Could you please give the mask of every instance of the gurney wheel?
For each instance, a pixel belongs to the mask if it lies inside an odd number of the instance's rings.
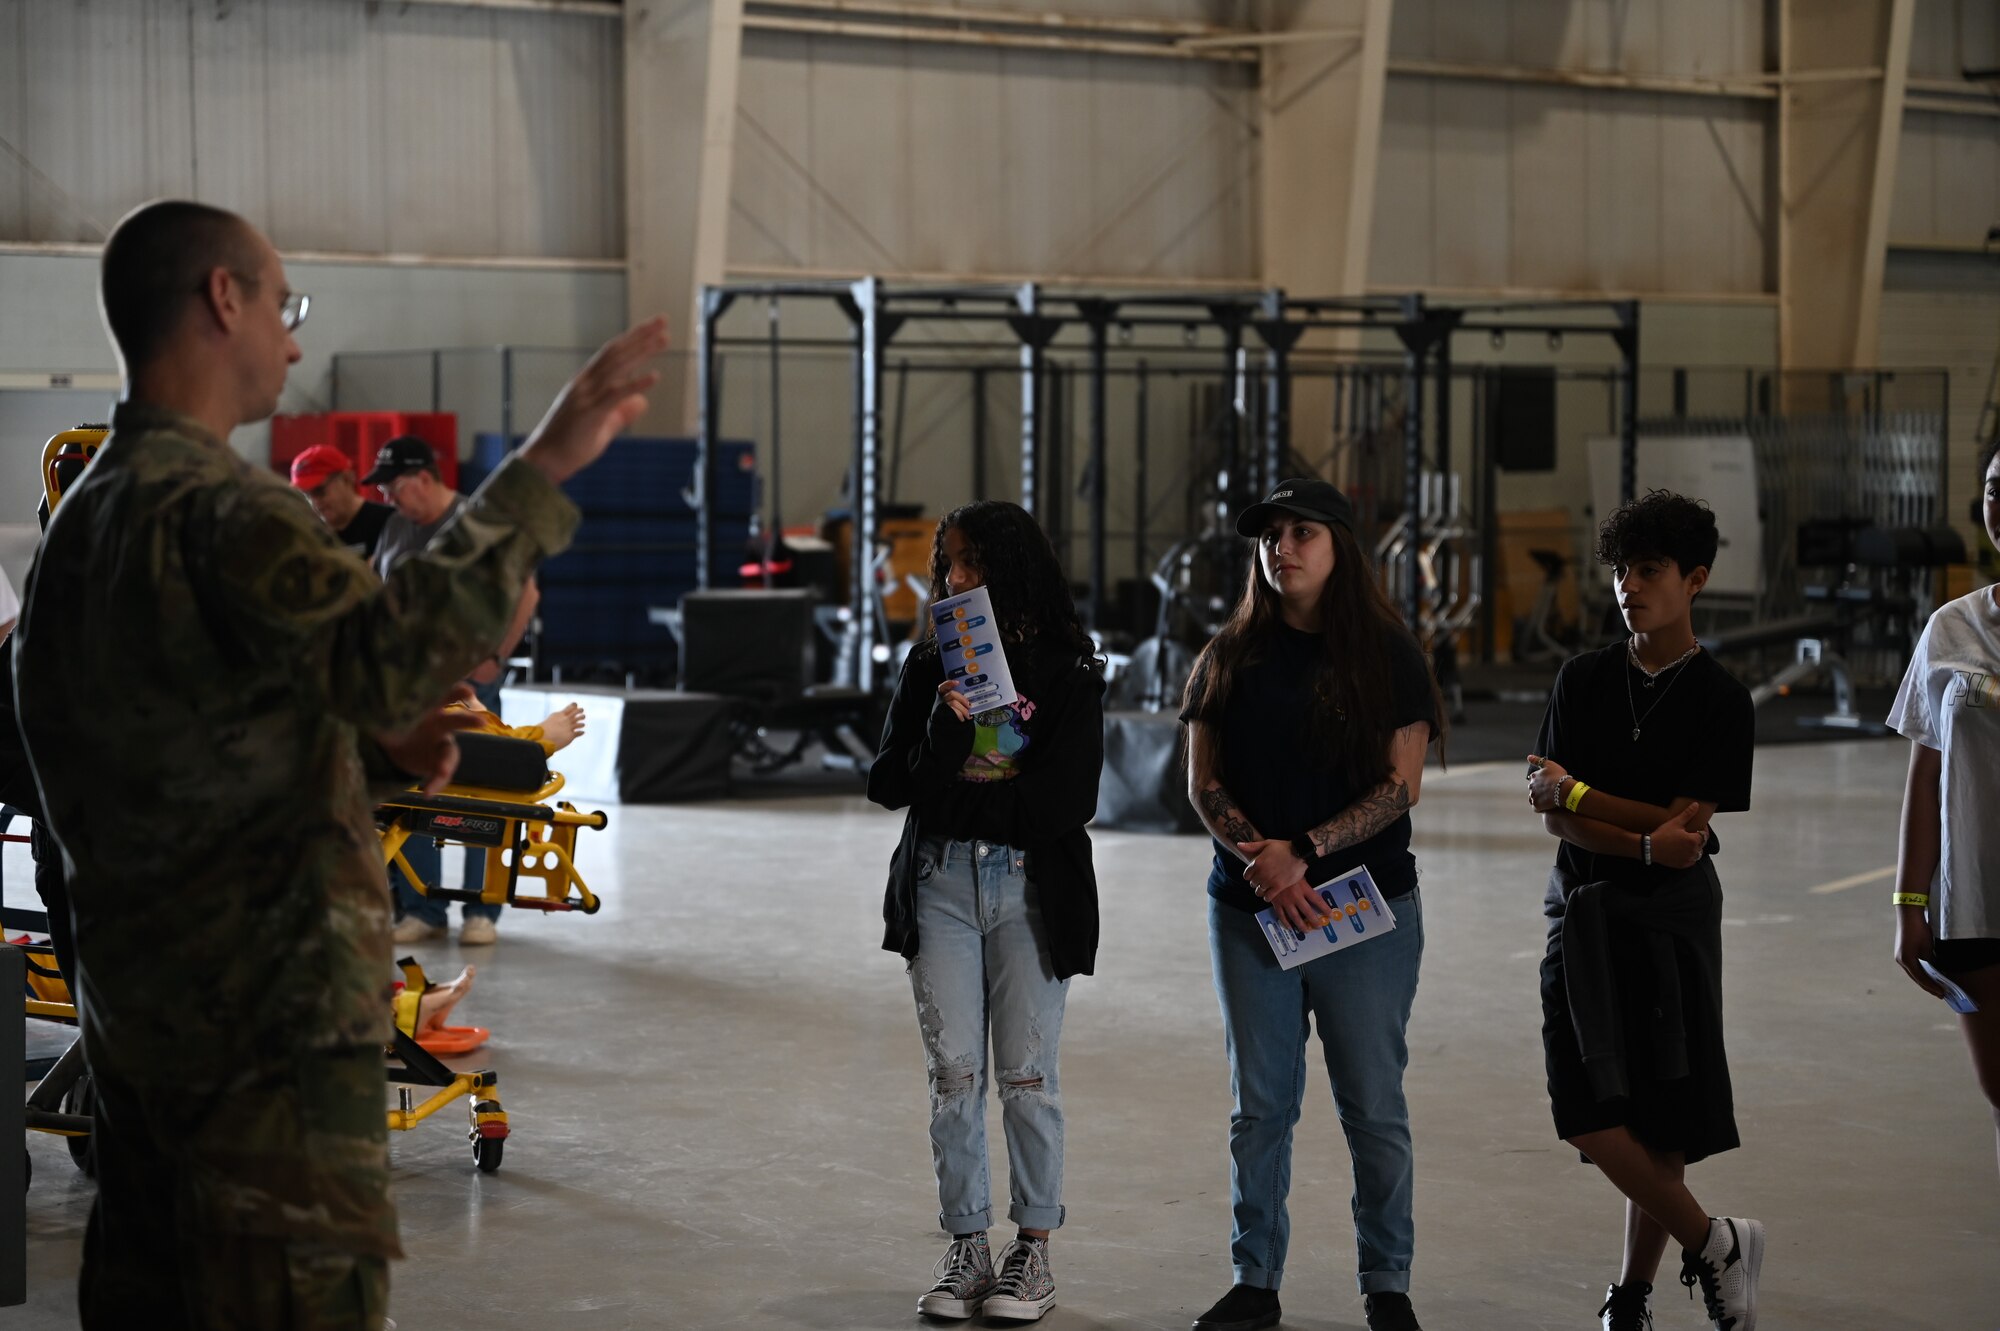
[[[95,1096],[93,1080],[86,1073],[64,1094],[60,1106],[62,1112],[83,1117],[92,1117],[94,1113]],[[87,1177],[95,1178],[94,1138],[89,1135],[66,1137],[67,1148],[74,1163]]]
[[[502,1161],[504,1138],[494,1138],[478,1137],[472,1142],[472,1150],[476,1166],[481,1172],[492,1173],[499,1169]]]

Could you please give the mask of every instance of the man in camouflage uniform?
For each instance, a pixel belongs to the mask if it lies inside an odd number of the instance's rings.
[[[421,554],[380,582],[278,477],[241,461],[224,442],[235,426],[270,414],[298,349],[290,334],[304,312],[271,245],[238,217],[199,205],[159,202],[128,215],[106,244],[101,281],[105,317],[124,364],[125,390],[104,448],[57,509],[30,577],[16,652],[16,691],[30,758],[67,867],[74,908],[83,1040],[98,1092],[96,1155],[99,1190],[86,1238],[79,1299],[85,1328],[379,1328],[384,1316],[388,1259],[401,1255],[388,1190],[383,1052],[390,1017],[390,905],[371,807],[390,785],[447,780],[457,751],[437,706],[454,683],[491,652],[535,563],[568,543],[578,516],[556,485],[591,462],[644,407],[642,364],[666,345],[659,320],[610,342],[563,392],[535,433]]]

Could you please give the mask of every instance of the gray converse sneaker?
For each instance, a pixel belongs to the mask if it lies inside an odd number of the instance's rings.
[[[1025,1321],[1039,1320],[1055,1303],[1055,1284],[1050,1266],[1047,1240],[1022,1238],[1010,1242],[1002,1252],[1000,1273],[992,1294],[985,1300],[984,1311],[988,1317]]]
[[[954,1237],[934,1268],[937,1283],[919,1299],[918,1312],[932,1317],[962,1319],[976,1316],[997,1283],[986,1232],[982,1231],[971,1235]]]
[[[1764,1226],[1756,1220],[1711,1217],[1707,1243],[1700,1250],[1684,1249],[1681,1282],[1692,1292],[1699,1285],[1708,1318],[1716,1331],[1754,1331],[1756,1324],[1756,1295],[1765,1243]]]

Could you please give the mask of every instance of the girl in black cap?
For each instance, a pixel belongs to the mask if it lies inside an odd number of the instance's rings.
[[[1292,1131],[1302,1104],[1309,1017],[1317,1026],[1354,1169],[1359,1282],[1371,1331],[1413,1331],[1418,1326],[1407,1295],[1413,1251],[1411,1140],[1402,1084],[1406,1034],[1424,937],[1408,811],[1417,804],[1426,749],[1444,739],[1440,696],[1421,649],[1381,590],[1354,534],[1351,505],[1334,485],[1294,479],[1240,516],[1237,530],[1258,544],[1244,592],[1229,621],[1196,663],[1180,718],[1189,725],[1191,798],[1216,843],[1208,889],[1213,973],[1225,1027],[1235,1101],[1230,1127],[1234,1286],[1194,1324],[1197,1331],[1248,1331],[1276,1325],[1289,1231],[1287,1209]],[[1365,865],[1396,917],[1393,932],[1288,970],[1281,968],[1255,916],[1267,907],[1302,933],[1327,922],[1312,886]]]

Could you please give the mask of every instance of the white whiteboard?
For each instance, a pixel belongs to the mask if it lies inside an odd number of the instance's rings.
[[[1722,595],[1757,596],[1763,589],[1763,536],[1753,444],[1747,436],[1647,436],[1637,440],[1635,494],[1641,496],[1651,489],[1662,489],[1706,502],[1716,516],[1721,544],[1707,589]],[[1594,521],[1599,524],[1619,505],[1620,441],[1617,437],[1592,437],[1587,443]]]

